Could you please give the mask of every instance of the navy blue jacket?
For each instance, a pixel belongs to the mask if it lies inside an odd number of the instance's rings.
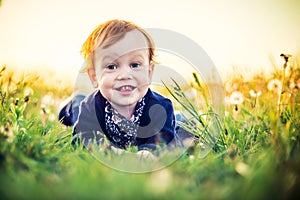
[[[137,133],[136,143],[133,145],[138,147],[139,150],[144,149],[155,149],[157,144],[161,144],[162,143],[167,144],[173,140],[175,135],[175,119],[173,106],[171,101],[159,94],[148,89],[148,90],[145,96],[145,104],[143,113],[140,119],[140,124]],[[78,119],[75,123],[73,131],[74,139],[80,138],[86,146],[90,140],[96,140],[98,143],[101,139],[101,133],[105,134],[108,139],[110,138],[105,127],[105,114],[104,109],[106,100],[99,91],[95,91],[83,100],[80,106]]]

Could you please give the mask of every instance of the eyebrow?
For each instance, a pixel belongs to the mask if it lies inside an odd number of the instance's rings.
[[[102,62],[103,62],[107,61],[105,60],[114,61],[118,59],[124,55],[119,56],[118,54],[112,53],[108,55],[107,55],[102,58]],[[129,52],[123,55],[129,54],[130,57],[137,57],[144,58],[144,54],[143,56],[142,52],[138,51],[131,51],[133,52]]]
[[[119,56],[115,54],[116,55],[108,55],[104,56],[101,60],[103,61],[101,62],[111,62],[116,60],[120,57]]]
[[[144,58],[144,56],[142,52],[140,51],[133,51],[128,53],[130,54],[129,55],[132,57],[139,57]],[[147,54],[147,56],[148,56],[148,55]]]

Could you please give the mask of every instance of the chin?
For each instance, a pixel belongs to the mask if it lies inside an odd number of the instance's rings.
[[[135,101],[130,100],[132,101],[126,101],[120,102],[120,105],[125,106],[129,106],[134,105],[139,101],[137,100],[133,100]]]

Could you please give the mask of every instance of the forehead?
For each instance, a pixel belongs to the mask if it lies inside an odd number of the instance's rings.
[[[104,48],[100,45],[99,47],[94,50],[95,57],[96,59],[103,58],[107,56],[121,57],[122,56],[131,52],[139,50],[148,50],[149,46],[146,37],[140,31],[136,30],[132,30],[132,31],[127,32],[124,37],[110,46],[106,48]]]

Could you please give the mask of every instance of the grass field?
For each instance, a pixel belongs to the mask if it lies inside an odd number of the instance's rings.
[[[287,59],[286,66],[277,66],[270,77],[258,74],[250,80],[245,81],[242,76],[235,76],[224,82],[225,94],[225,110],[224,121],[221,125],[220,136],[212,150],[204,157],[200,157],[201,146],[201,138],[205,132],[194,132],[199,136],[180,158],[170,165],[162,169],[146,173],[126,173],[108,167],[100,162],[86,149],[73,147],[70,143],[72,129],[64,127],[57,120],[57,110],[59,103],[71,94],[72,88],[54,84],[53,86],[43,84],[43,79],[32,73],[18,77],[5,66],[1,67],[0,78],[1,87],[0,96],[0,181],[0,199],[178,199],[293,199],[300,196],[300,90],[300,65],[295,57]],[[201,88],[195,86],[196,91]]]

